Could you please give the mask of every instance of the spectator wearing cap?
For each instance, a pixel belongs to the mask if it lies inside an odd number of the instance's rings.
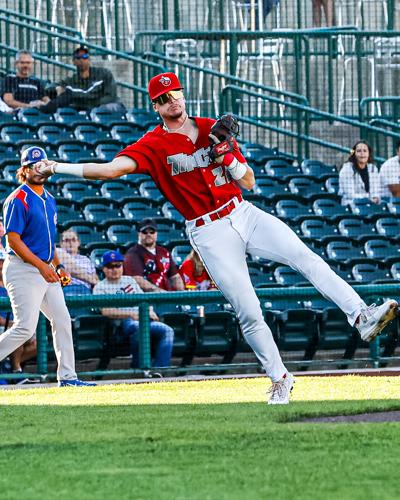
[[[381,197],[400,197],[400,141],[398,141],[396,145],[396,155],[392,157],[385,161],[382,165],[379,173],[381,192]]]
[[[144,293],[134,278],[130,276],[123,275],[123,266],[124,258],[120,252],[116,251],[109,251],[104,254],[102,260],[103,270],[105,278],[94,287],[93,294],[123,294]],[[116,331],[117,338],[115,339],[118,343],[125,344],[128,340],[130,347],[130,351],[132,358],[132,368],[137,368],[139,364],[139,316],[137,307],[126,307],[122,308],[103,308],[101,311],[103,315],[113,320],[122,320]],[[170,365],[171,354],[173,345],[174,333],[173,329],[167,325],[161,322],[152,307],[150,307],[150,335],[152,351],[154,355],[152,362],[153,366],[158,367],[166,367]]]
[[[147,218],[142,220],[138,227],[138,243],[131,247],[126,253],[124,263],[124,273],[129,276],[133,276],[144,292],[183,291],[185,287],[177,266],[173,260],[169,251],[164,247],[157,244],[157,223],[152,219]]]
[[[6,76],[4,80],[2,98],[4,102],[11,110],[15,110],[23,108],[30,108],[34,107],[39,108],[47,104],[50,100],[45,91],[45,87],[42,80],[32,75],[34,64],[34,60],[30,51],[26,50],[21,50],[16,55],[15,64],[16,70],[16,74],[10,74]]]
[[[103,67],[96,67],[91,65],[89,50],[83,46],[79,46],[73,53],[73,63],[77,69],[75,74],[62,80],[57,87],[57,92],[58,96],[49,103],[42,111],[52,113],[59,107],[69,106],[81,111],[89,111],[96,108],[106,109],[112,111],[120,111],[125,112],[126,108],[119,100],[117,96],[117,89],[114,77],[110,70]]]

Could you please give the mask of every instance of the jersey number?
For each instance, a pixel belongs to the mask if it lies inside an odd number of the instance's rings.
[[[227,181],[224,169],[220,166],[213,169],[212,172],[215,177],[214,183],[216,187],[223,185],[227,183]]]

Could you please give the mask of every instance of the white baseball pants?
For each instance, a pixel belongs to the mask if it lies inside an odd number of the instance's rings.
[[[250,279],[246,259],[246,253],[288,265],[302,274],[315,286],[322,295],[337,304],[348,317],[349,322],[353,325],[365,304],[359,295],[325,263],[323,259],[308,248],[289,227],[277,218],[259,209],[247,201],[239,202],[235,199],[236,208],[227,216],[214,222],[208,221],[204,226],[196,227],[195,220],[186,222],[188,236],[194,249],[199,253],[209,274],[225,297],[232,305],[238,317],[244,337],[251,347],[262,364],[267,374],[273,382],[279,381],[287,371],[282,361],[270,329],[264,320],[260,304]]]
[[[0,360],[5,358],[34,335],[37,326],[40,310],[48,318],[51,324],[54,348],[58,364],[57,373],[58,380],[76,379],[74,351],[72,337],[71,321],[60,283],[47,283],[36,267],[24,262],[18,256],[7,256],[3,269],[3,278],[11,303],[14,319],[13,326],[0,335]]]

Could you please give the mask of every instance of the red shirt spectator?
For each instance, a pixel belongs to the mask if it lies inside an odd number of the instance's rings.
[[[214,283],[211,279],[206,270],[198,254],[193,249],[188,256],[182,264],[180,268],[180,273],[183,279],[187,290],[208,290],[216,288]]]
[[[157,224],[151,219],[144,219],[139,226],[139,242],[128,250],[125,255],[124,264],[124,274],[134,277],[144,291],[155,292],[178,290],[184,290],[184,285],[177,266],[173,260],[170,253],[166,248],[156,244],[157,238]]]

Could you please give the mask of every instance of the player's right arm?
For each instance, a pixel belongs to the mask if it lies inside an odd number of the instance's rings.
[[[36,163],[35,168],[36,171],[46,177],[48,177],[54,174],[68,174],[93,180],[107,180],[117,178],[135,171],[137,167],[137,163],[131,158],[127,156],[121,156],[114,158],[111,162],[103,163],[62,163],[46,160]]]

